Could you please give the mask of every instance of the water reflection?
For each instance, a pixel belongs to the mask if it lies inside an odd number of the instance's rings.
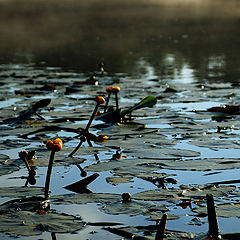
[[[87,2],[74,0],[68,1],[35,1],[30,5],[28,1],[22,0],[20,5],[13,1],[0,1],[0,25],[1,29],[0,44],[0,63],[27,63],[32,62],[39,66],[58,66],[86,73],[97,69],[98,62],[103,59],[106,65],[106,72],[123,72],[135,75],[141,73],[149,78],[158,77],[162,80],[175,79],[182,75],[185,82],[191,81],[192,77],[202,81],[226,81],[237,82],[240,75],[240,59],[238,55],[240,27],[239,14],[239,1],[234,0],[224,1],[220,0],[206,1],[177,1],[171,2],[162,0],[142,1],[102,1],[92,0]]]

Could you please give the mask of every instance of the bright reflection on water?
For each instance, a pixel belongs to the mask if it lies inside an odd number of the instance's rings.
[[[17,71],[32,63],[32,68],[43,68],[47,70],[73,70],[81,77],[89,74],[98,69],[98,64],[102,59],[105,64],[105,69],[108,73],[120,76],[124,74],[129,78],[133,77],[146,80],[145,85],[150,88],[156,83],[168,84],[174,87],[180,85],[214,83],[230,82],[238,83],[240,78],[240,67],[239,46],[240,26],[239,1],[235,0],[224,1],[218,0],[206,1],[167,1],[161,0],[141,1],[100,1],[92,0],[86,1],[66,0],[36,1],[30,3],[26,0],[22,0],[16,7],[15,1],[0,1],[0,26],[1,30],[0,41],[0,72],[9,65],[13,71]],[[113,216],[104,214],[98,211],[96,203],[77,206],[51,206],[58,211],[81,215],[85,221],[121,221],[127,224],[151,224],[143,216],[131,217],[124,215]],[[160,169],[158,172],[177,175],[178,184],[206,184],[211,182],[238,179],[239,171],[235,169],[231,170],[217,171],[196,172],[178,170]],[[153,184],[138,178],[133,178],[132,182],[115,186],[106,182],[105,178],[113,175],[109,172],[101,172],[101,176],[88,188],[94,192],[105,192],[116,193],[127,192],[134,193],[157,188]],[[67,167],[55,166],[51,186],[52,195],[65,194],[71,193],[62,187],[79,180],[79,171],[76,166]],[[200,102],[184,102],[184,92],[179,92],[175,94],[182,97],[183,102],[161,102],[161,107],[167,107],[176,112],[187,113],[191,116],[195,114],[192,110],[201,110],[220,105],[218,101],[208,101],[207,98]],[[201,152],[201,158],[239,158],[239,149],[221,149],[217,151],[188,144],[186,140],[173,147]],[[172,210],[183,216],[178,220],[168,221],[167,228],[183,231],[202,232],[207,232],[207,219],[202,226],[192,226],[187,224],[194,216],[189,215],[190,211],[177,208]],[[95,234],[89,233],[96,230],[96,227],[89,227],[77,234],[59,234],[56,239],[99,239],[107,236],[111,239],[117,238],[98,228]],[[26,180],[18,178],[27,174],[25,167],[9,175],[1,176],[0,181],[6,183],[5,187],[24,185]],[[239,231],[239,219],[234,218],[226,219],[219,218],[221,232]],[[147,122],[145,127],[165,129],[172,127],[168,124],[160,122],[156,121]],[[46,168],[39,166],[37,186],[44,186]],[[18,158],[17,154],[22,148],[0,150],[0,154],[6,154],[13,158]],[[7,100],[1,97],[0,108],[9,107],[19,99],[14,98]],[[40,236],[32,237],[21,237],[21,239],[50,239],[50,233],[46,232]],[[8,88],[8,94],[13,95],[14,91],[22,87],[17,82]],[[83,167],[93,163],[93,156],[89,156],[88,160],[81,165]],[[125,102],[134,103],[133,99],[128,100],[126,96],[120,98],[120,104]],[[71,94],[71,98],[81,100],[81,95]],[[105,153],[100,153],[100,158],[105,159],[109,156]],[[57,111],[74,108],[67,105]],[[0,234],[0,239],[9,239],[9,237]],[[76,122],[85,125],[87,121]],[[36,148],[33,144],[28,147]],[[53,133],[48,137],[54,137]]]
[[[111,73],[126,73],[136,75],[142,73],[147,79],[156,77],[164,81],[176,79],[188,83],[193,79],[203,82],[208,81],[237,82],[240,76],[239,39],[240,30],[239,11],[239,1],[235,0],[223,1],[219,0],[207,1],[168,1],[162,0],[142,1],[99,1],[91,0],[87,2],[74,0],[70,1],[35,1],[30,5],[27,0],[22,0],[16,11],[14,1],[0,1],[0,8],[0,26],[2,33],[0,37],[0,63],[5,64],[32,63],[37,66],[58,67],[73,69],[86,74],[97,69],[100,60],[104,60],[106,70]],[[8,20],[11,15],[11,21]]]

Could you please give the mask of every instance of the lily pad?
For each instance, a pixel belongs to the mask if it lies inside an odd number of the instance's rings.
[[[182,195],[186,197],[199,199],[204,198],[205,198],[206,194],[211,194],[215,197],[222,197],[227,196],[231,193],[236,189],[236,186],[218,186],[211,185],[207,186],[192,186],[194,187],[188,186],[181,186],[182,189],[184,189],[182,193]]]
[[[5,213],[0,213],[0,222],[1,220],[0,228],[0,232],[8,234],[16,237],[23,236],[27,236],[38,235],[42,232],[46,231],[58,233],[68,233],[76,231],[81,229],[85,226],[85,222],[82,222],[81,219],[75,217],[70,215],[53,213],[38,214],[37,212],[21,211]]]
[[[216,210],[217,216],[222,217],[228,218],[231,217],[239,217],[240,204],[238,203],[226,203],[222,204],[218,204],[214,207],[216,207]],[[207,215],[207,207],[197,207],[199,208],[194,208],[193,211],[199,215],[204,216],[202,215]]]
[[[162,167],[167,169],[182,170],[204,171],[219,170],[234,169],[240,167],[240,163],[237,159],[223,158],[198,158],[196,159],[189,159],[181,161],[174,161],[176,162],[170,161],[164,161],[164,165],[161,165]]]
[[[240,141],[234,140],[226,140],[220,139],[222,140],[217,140],[209,139],[211,140],[197,141],[190,141],[187,143],[201,147],[204,147],[218,149],[239,149],[240,147]]]
[[[132,182],[134,181],[130,181],[134,178],[132,177],[107,177],[106,180],[107,182],[112,184],[113,185],[117,185],[121,183],[127,183]]]
[[[44,192],[44,188],[40,187],[34,187],[30,186],[32,187],[16,187],[0,188],[0,196],[2,197],[17,198],[21,198],[25,197],[30,196],[42,195]]]
[[[156,189],[154,190],[146,191],[138,193],[137,193],[132,196],[134,199],[143,200],[148,201],[146,200],[155,201],[173,201],[181,199],[183,197],[182,192],[182,190],[178,189],[170,189],[172,190],[166,189]]]

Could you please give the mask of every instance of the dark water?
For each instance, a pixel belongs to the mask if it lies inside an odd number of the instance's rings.
[[[72,127],[85,126],[93,105],[80,99],[105,92],[106,87],[116,82],[121,88],[120,104],[124,107],[139,100],[146,95],[158,96],[158,102],[155,108],[138,113],[137,123],[145,124],[146,129],[160,129],[160,134],[146,135],[142,153],[134,144],[142,145],[133,137],[129,137],[130,146],[123,146],[123,150],[128,149],[126,161],[131,162],[132,154],[137,160],[132,170],[139,166],[138,162],[146,157],[142,165],[147,167],[148,160],[157,158],[154,154],[172,154],[177,151],[182,160],[168,160],[151,171],[159,175],[165,173],[177,179],[178,183],[176,189],[183,184],[192,189],[191,184],[203,184],[239,179],[239,146],[240,118],[237,114],[220,123],[213,120],[213,113],[206,111],[209,107],[220,106],[224,104],[239,104],[240,59],[239,54],[240,38],[240,1],[206,0],[182,0],[169,1],[151,0],[147,1],[123,0],[105,1],[91,0],[87,1],[65,0],[0,0],[0,53],[1,99],[0,103],[1,121],[15,115],[40,98],[51,98],[55,111],[44,111],[47,121],[33,121],[15,129],[5,125],[1,126],[0,148],[1,166],[5,163],[6,154],[14,164],[18,157],[18,150],[37,148],[37,187],[44,186],[46,168],[47,154],[42,153],[44,138],[55,137],[55,133],[32,136],[27,141],[20,137],[23,131],[29,132],[46,124],[55,125],[54,119],[80,116],[84,118],[71,122],[59,122],[60,126]],[[109,144],[109,148],[99,151],[100,158],[99,169],[101,179],[89,189],[95,193],[115,193],[120,194],[127,191],[133,194],[157,188],[135,172],[129,173],[134,179],[116,186],[106,182],[106,177],[127,176],[124,167],[119,166],[115,172],[101,170],[101,162],[109,163],[112,170],[110,158],[118,145],[125,144],[120,135]],[[74,201],[70,204],[51,202],[52,209],[57,212],[80,216],[87,222],[120,222],[126,225],[137,225],[156,224],[142,215],[133,217],[126,214],[108,214],[99,210],[101,203],[85,204]],[[189,221],[198,216],[189,209],[176,205],[179,201],[168,201],[169,213],[177,215],[179,219],[168,221],[168,228],[177,231],[193,232],[197,234],[208,231],[208,220],[202,216],[195,226]],[[52,196],[66,198],[69,192],[62,187],[79,180],[79,171],[68,159],[68,163],[54,166],[51,189]],[[8,174],[2,173],[0,180],[2,190],[0,199],[2,207],[10,188],[22,186],[26,180],[19,178],[27,174],[22,162]],[[57,239],[117,239],[121,236],[111,235],[101,228],[90,225],[78,232],[58,234]],[[103,60],[107,72],[103,77],[99,77],[99,86],[83,84],[74,92],[67,94],[66,89],[74,84],[86,83],[86,75],[98,69],[98,63]],[[235,209],[229,210],[234,217],[224,218],[220,208],[218,213],[221,233],[238,232],[239,219]],[[59,131],[56,136],[63,138],[65,151],[59,159],[64,160],[66,156],[75,146],[78,141],[72,134]],[[239,203],[239,182],[233,192],[229,191],[224,197],[216,196],[217,203]],[[79,156],[79,162],[84,157],[83,165],[89,173],[94,172],[95,159],[91,151],[86,156],[83,149]],[[123,126],[114,129],[98,130],[107,136],[115,131],[124,132],[129,135],[133,126]],[[55,83],[57,90],[36,93],[37,88],[46,83]],[[20,239],[50,239],[50,232],[45,232],[35,236],[29,235]],[[9,239],[4,228],[5,218],[1,213],[0,239]],[[12,235],[16,236],[18,232],[17,223],[12,221]],[[165,91],[166,83],[178,91]],[[16,94],[29,88],[30,93]],[[190,151],[201,154],[191,156]],[[142,170],[145,174],[150,170],[146,168]],[[173,140],[177,146],[169,145]],[[120,80],[117,73],[123,73]],[[76,105],[79,111],[74,111]],[[18,143],[14,139],[21,139]],[[194,202],[193,206],[198,207]]]
[[[187,66],[192,70],[196,78],[203,81],[210,80],[214,81],[237,82],[240,77],[240,60],[239,55],[240,37],[240,1],[184,1],[176,1],[169,3],[165,1],[86,1],[43,1],[23,1],[0,1],[0,63],[33,63],[39,66],[58,66],[68,69],[72,69],[86,73],[95,70],[99,61],[104,60],[107,72],[122,72],[130,74],[147,73],[149,66],[156,77],[163,79],[172,79]]]

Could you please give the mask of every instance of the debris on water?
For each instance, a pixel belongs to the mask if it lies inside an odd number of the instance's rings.
[[[68,185],[63,188],[67,188],[65,189],[78,193],[86,193],[91,192],[88,188],[87,190],[87,186],[91,183],[97,178],[99,177],[99,174],[95,173],[96,174],[93,174],[79,181],[72,184]]]

